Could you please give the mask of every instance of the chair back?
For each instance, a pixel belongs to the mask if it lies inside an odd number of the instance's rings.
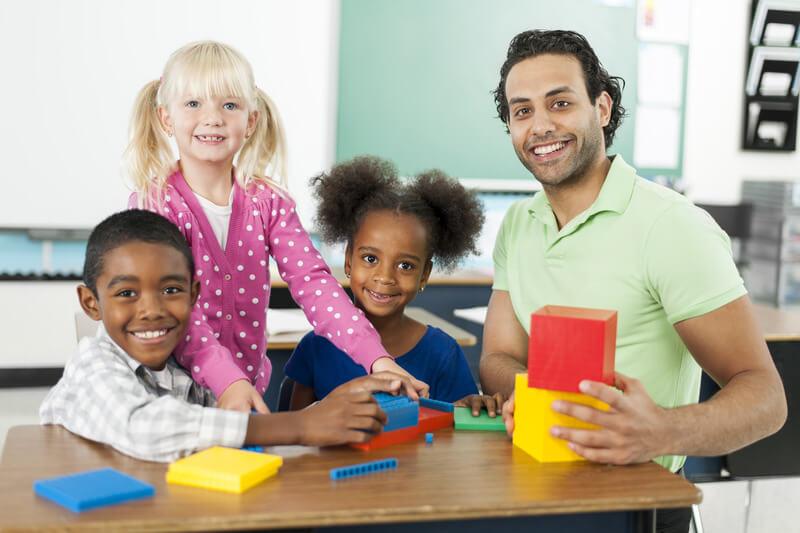
[[[88,317],[83,311],[77,311],[74,315],[77,341],[79,341],[84,337],[94,337],[96,334],[99,326],[99,322],[97,322]]]
[[[287,376],[282,380],[279,391],[278,404],[278,412],[285,411],[289,411],[292,393],[294,384],[294,380]]]
[[[743,240],[750,238],[753,209],[753,205],[748,203],[730,205],[704,204],[695,204],[701,208],[708,212],[721,228],[732,238]]]

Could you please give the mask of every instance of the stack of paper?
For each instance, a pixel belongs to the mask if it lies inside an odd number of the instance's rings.
[[[313,329],[309,323],[303,311],[299,309],[278,309],[270,308],[267,317],[267,330],[269,335],[275,335],[283,333],[288,333],[310,331]]]
[[[477,307],[468,308],[460,309],[454,309],[454,315],[460,318],[481,324],[485,323],[485,320],[488,308],[487,306],[481,306]]]

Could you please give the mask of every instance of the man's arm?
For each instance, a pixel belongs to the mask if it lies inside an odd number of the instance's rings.
[[[516,317],[508,291],[500,290],[494,290],[489,301],[487,314],[484,326],[483,339],[483,346],[480,362],[480,377],[483,393],[488,395],[492,395],[499,392],[505,397],[509,397],[514,388],[515,374],[527,371],[527,358],[528,336]]]
[[[661,455],[722,455],[740,448],[777,431],[786,420],[787,408],[783,386],[754,317],[752,306],[746,295],[712,312],[676,323],[676,330],[700,366],[721,386],[721,390],[712,398],[702,403],[667,409],[655,405],[639,381],[618,375],[617,384],[623,394],[599,382],[583,382],[580,387],[584,392],[609,403],[612,409],[607,413],[565,402],[556,402],[553,407],[558,411],[601,426],[599,431],[579,430],[561,427],[552,429],[554,434],[569,441],[576,452],[593,461],[620,464],[646,461]]]
[[[754,316],[752,305],[748,297],[744,296],[713,312],[674,325],[687,347],[702,368],[721,386],[721,390],[708,401],[674,410],[675,422],[683,423],[684,431],[673,433],[674,445],[689,455],[718,455],[731,452],[776,432],[784,425],[787,415],[786,398],[782,382]],[[690,428],[704,427],[692,437]],[[700,419],[702,424],[695,425]]]

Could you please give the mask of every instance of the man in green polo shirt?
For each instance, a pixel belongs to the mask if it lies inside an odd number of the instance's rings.
[[[610,414],[564,402],[555,402],[553,409],[602,426],[596,431],[552,427],[553,434],[568,441],[577,453],[593,461],[618,464],[655,460],[676,472],[687,455],[722,455],[779,430],[786,417],[784,390],[754,317],[750,302],[731,256],[729,239],[706,213],[680,195],[643,179],[621,157],[605,155],[623,116],[620,80],[609,76],[586,40],[578,33],[559,31],[522,32],[512,40],[495,95],[499,116],[506,125],[519,160],[543,186],[543,192],[514,205],[505,217],[494,248],[495,278],[484,331],[481,377],[484,393],[512,394],[515,374],[526,371],[530,314],[545,304],[617,309],[616,386],[623,394],[601,383],[583,382],[581,390],[612,405]],[[711,400],[697,404],[701,367],[723,387]],[[513,395],[502,411],[510,433],[513,428]]]

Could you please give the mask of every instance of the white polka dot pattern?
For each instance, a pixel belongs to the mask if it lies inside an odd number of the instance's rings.
[[[189,330],[176,351],[179,363],[193,370],[193,378],[219,395],[232,381],[245,377],[251,380],[258,391],[264,393],[271,375],[271,364],[266,355],[265,322],[247,317],[268,317],[269,283],[268,256],[272,255],[281,266],[280,272],[297,304],[305,310],[318,334],[323,334],[367,369],[378,356],[386,353],[377,334],[366,321],[359,321],[357,312],[329,271],[301,225],[292,200],[275,193],[269,188],[251,187],[246,194],[237,184],[234,193],[234,211],[228,238],[239,246],[221,250],[216,239],[200,239],[199,234],[211,231],[202,209],[180,174],[176,173],[168,179],[161,214],[175,223],[190,244],[197,268],[197,276],[203,280],[199,301],[193,312]],[[229,360],[220,362],[219,351],[224,350]],[[135,192],[129,205],[137,206]],[[214,361],[213,368],[203,368]]]

